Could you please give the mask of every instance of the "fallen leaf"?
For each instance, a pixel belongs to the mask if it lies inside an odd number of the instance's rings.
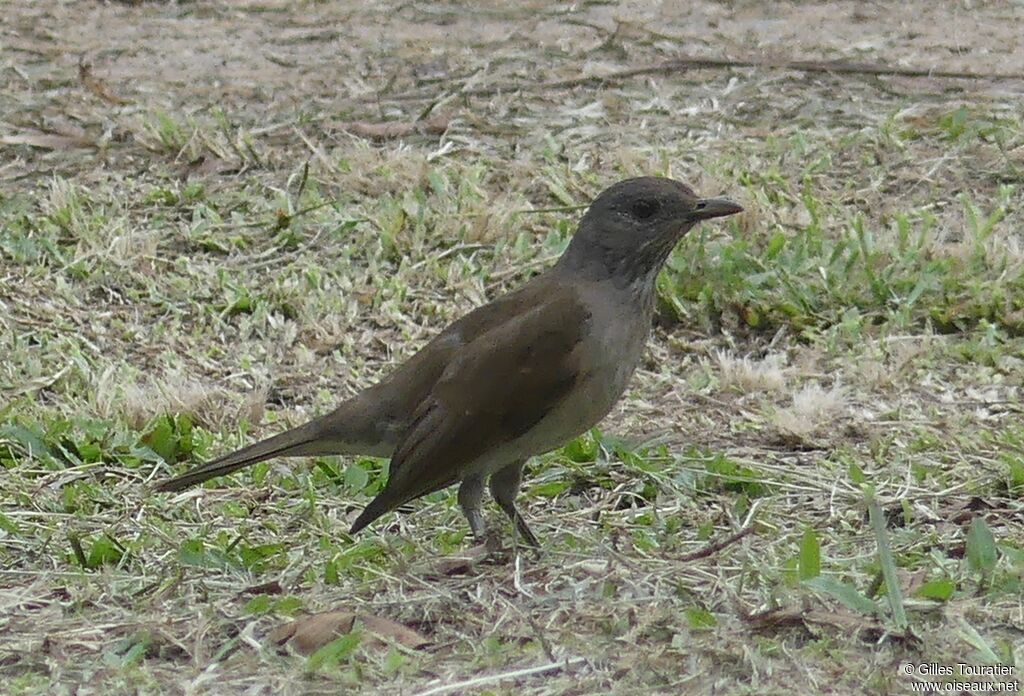
[[[468,574],[478,563],[487,558],[491,550],[486,542],[470,547],[460,554],[443,558],[435,564],[435,573],[440,576],[452,576]]]
[[[241,172],[242,166],[237,163],[207,154],[201,154],[200,156],[184,165],[180,168],[183,176],[193,175],[191,174],[200,175],[231,174]]]
[[[380,617],[372,615],[361,614],[357,617],[363,624],[367,632],[378,637],[392,640],[408,648],[417,649],[430,644],[429,640],[417,632],[402,624]]]
[[[783,626],[802,625],[809,625],[830,626],[837,629],[854,633],[863,629],[881,630],[881,626],[877,620],[840,609],[825,611],[812,609],[805,607],[791,606],[777,608],[745,617],[743,619],[756,630],[765,630]]]
[[[741,610],[741,617],[753,630],[767,632],[788,626],[802,626],[814,635],[814,628],[828,627],[850,636],[856,636],[866,642],[875,642],[883,635],[900,641],[915,642],[918,637],[909,629],[903,633],[894,632],[875,618],[852,612],[842,607],[831,608],[826,610],[813,608],[805,604],[801,606],[780,607],[756,613],[748,614]]]
[[[350,633],[357,620],[362,624],[367,636],[364,644],[372,646],[386,645],[386,640],[391,640],[414,650],[427,645],[430,641],[408,627],[385,618],[340,610],[326,612],[305,616],[275,629],[268,634],[268,640],[280,646],[288,644],[297,652],[304,655],[309,655],[340,636]]]
[[[956,524],[965,524],[970,522],[975,516],[978,511],[985,512],[995,509],[994,505],[978,496],[973,496],[964,502],[958,502],[946,512],[950,521]]]
[[[491,532],[484,541],[476,544],[462,552],[436,560],[431,559],[416,571],[429,578],[447,577],[468,574],[478,565],[485,562],[502,564],[509,562],[510,554],[503,548],[500,536]]]

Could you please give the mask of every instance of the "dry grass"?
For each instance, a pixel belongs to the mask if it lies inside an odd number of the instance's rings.
[[[901,663],[1021,664],[1024,456],[1019,386],[1024,375],[1021,81],[889,77],[751,68],[654,73],[571,87],[544,84],[652,65],[684,54],[854,61],[989,73],[1023,72],[1020,8],[1000,3],[808,4],[711,3],[527,5],[280,3],[99,3],[8,3],[0,32],[0,392],[0,674],[9,693],[598,693],[903,693],[911,688]],[[641,173],[669,175],[740,198],[749,211],[727,226],[706,226],[683,242],[660,280],[659,328],[628,396],[601,429],[534,463],[521,501],[546,545],[538,558],[513,547],[464,561],[467,531],[449,492],[433,495],[352,540],[342,532],[381,483],[382,461],[274,462],[177,497],[149,495],[149,481],[319,413],[375,379],[452,319],[550,263],[565,246],[581,206],[612,180]],[[430,642],[416,649],[390,634],[381,648],[365,625],[310,656],[282,650],[268,637],[296,616],[338,608],[400,623]],[[872,527],[867,501],[882,505]]]

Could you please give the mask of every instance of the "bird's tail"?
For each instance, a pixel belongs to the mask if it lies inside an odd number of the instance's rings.
[[[225,475],[273,457],[282,456],[303,456],[333,453],[340,451],[326,438],[321,418],[240,449],[197,467],[179,476],[162,482],[156,486],[156,491],[179,491],[218,476]]]

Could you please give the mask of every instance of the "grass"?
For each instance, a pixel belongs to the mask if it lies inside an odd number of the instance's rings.
[[[168,99],[134,93],[132,105],[113,106],[75,88],[73,72],[54,68],[52,94],[36,94],[17,81],[1,87],[20,108],[2,127],[26,130],[63,99],[97,146],[82,151],[12,145],[0,159],[0,464],[1,668],[7,693],[65,692],[84,684],[106,692],[244,691],[429,693],[445,684],[483,693],[793,693],[902,693],[910,690],[901,663],[1020,665],[1024,432],[1017,422],[1024,363],[1024,251],[1020,243],[1024,121],[1010,98],[961,84],[955,98],[925,79],[904,96],[877,80],[744,70],[668,76],[549,94],[542,91],[442,103],[454,116],[447,134],[378,143],[347,135],[332,123],[412,120],[430,105],[397,99],[415,86],[401,70],[376,102],[327,102],[285,66],[317,57],[324,47],[311,38],[263,76],[279,97],[225,97],[204,78]],[[471,544],[452,491],[437,492],[353,539],[343,531],[383,483],[386,461],[329,457],[267,463],[180,495],[151,495],[150,482],[322,412],[381,376],[448,322],[548,265],[567,245],[582,206],[608,182],[641,173],[677,176],[710,195],[724,191],[744,202],[747,214],[696,230],[677,248],[659,282],[659,321],[646,359],[621,406],[597,429],[532,462],[520,502],[545,545],[539,557],[519,552],[498,510],[487,510],[506,542],[491,559],[452,564]],[[552,77],[593,57],[632,65],[664,54],[661,40],[636,29],[604,38],[593,54],[545,52],[537,69]],[[339,608],[364,615],[308,654],[281,648],[269,636],[294,619]],[[504,37],[485,83],[517,77],[527,54],[521,39]],[[376,645],[368,616],[397,622],[430,643],[412,648],[397,628]],[[271,7],[239,10],[239,26],[260,28],[283,17]],[[103,8],[111,32],[122,22],[170,7]],[[451,52],[446,73],[472,75],[471,63]],[[161,86],[169,79],[135,66],[142,84]],[[302,8],[321,25],[338,9]],[[525,19],[482,14],[498,27]],[[384,21],[378,8],[350,21]],[[573,24],[581,42],[594,28]]]

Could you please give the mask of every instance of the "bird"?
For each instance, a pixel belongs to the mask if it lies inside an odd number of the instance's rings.
[[[603,190],[590,204],[565,250],[555,263],[520,286],[454,321],[385,378],[340,404],[335,410],[287,431],[238,449],[157,485],[158,491],[178,491],[274,457],[349,455],[391,457],[387,482],[351,525],[352,536],[382,516],[418,498],[458,483],[457,501],[476,540],[488,538],[482,508],[484,485],[528,545],[541,546],[515,503],[527,459],[555,449],[592,428],[613,409],[639,363],[653,323],[656,277],[677,243],[697,222],[740,213],[744,208],[727,198],[701,198],[685,183],[662,177],[638,177],[620,181]]]

